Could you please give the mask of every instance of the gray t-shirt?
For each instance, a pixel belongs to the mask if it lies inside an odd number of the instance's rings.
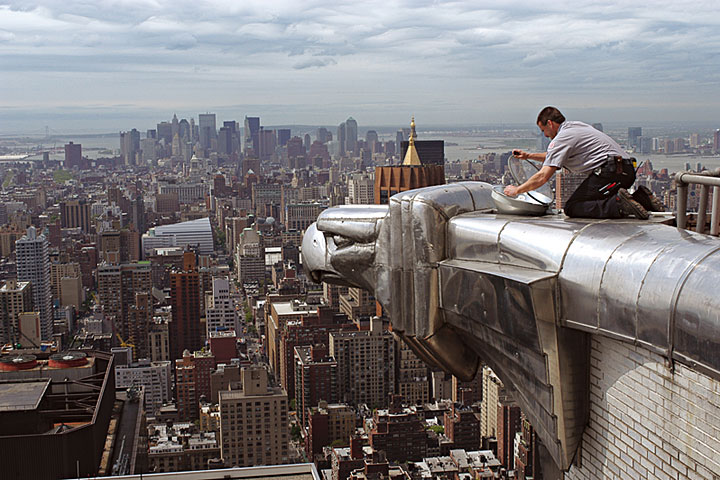
[[[548,146],[547,153],[543,166],[552,166],[560,168],[564,167],[572,173],[583,173],[591,171],[604,163],[607,159],[608,155],[628,157],[627,153],[611,138],[606,134],[585,123],[577,121],[565,121],[561,125],[557,134]]]

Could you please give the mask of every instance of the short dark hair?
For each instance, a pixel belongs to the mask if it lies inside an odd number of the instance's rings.
[[[547,124],[547,121],[550,120],[556,123],[561,124],[565,121],[565,118],[561,112],[555,107],[551,106],[547,106],[540,111],[537,118],[536,123],[543,125]]]

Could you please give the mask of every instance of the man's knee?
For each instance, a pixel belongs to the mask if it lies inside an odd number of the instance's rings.
[[[573,201],[568,200],[565,204],[563,208],[564,214],[568,217],[581,217],[582,213],[578,207],[579,202]]]

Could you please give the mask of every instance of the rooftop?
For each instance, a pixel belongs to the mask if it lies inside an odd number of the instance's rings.
[[[24,411],[37,409],[50,384],[51,379],[33,379],[24,381],[14,381],[4,382],[0,381],[0,411]]]

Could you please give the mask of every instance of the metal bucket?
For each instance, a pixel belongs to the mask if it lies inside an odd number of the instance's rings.
[[[503,193],[504,186],[494,186],[491,196],[494,202],[498,213],[516,215],[539,216],[544,215],[552,202],[552,199],[536,191],[529,192],[520,194],[515,197],[511,197]]]

